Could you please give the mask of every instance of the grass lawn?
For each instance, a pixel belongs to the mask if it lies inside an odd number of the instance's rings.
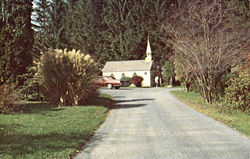
[[[90,101],[91,105],[85,106],[71,106],[58,108],[50,104],[42,103],[26,103],[24,107],[24,112],[19,114],[12,114],[6,115],[0,114],[0,159],[9,159],[13,158],[18,159],[20,158],[25,159],[63,159],[72,158],[78,150],[80,150],[83,145],[105,119],[108,111],[108,106],[112,104],[111,100],[103,95]]]
[[[176,91],[171,91],[171,95],[172,94],[180,100],[192,107],[198,111],[219,121],[230,127],[235,129],[239,131],[248,137],[250,137],[250,115],[239,111],[237,111],[230,113],[225,113],[214,104],[215,105],[210,105],[205,102],[199,94],[194,92]]]

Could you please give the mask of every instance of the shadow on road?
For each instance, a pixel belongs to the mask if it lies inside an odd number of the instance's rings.
[[[118,109],[133,108],[145,106],[148,104],[141,103],[137,103],[136,102],[145,101],[152,101],[156,99],[144,98],[146,99],[139,99],[123,100],[112,100],[108,98],[103,97],[99,97],[91,100],[90,100],[88,104],[90,105],[101,106],[107,107],[109,110],[116,109]],[[124,98],[123,96],[119,96],[119,98]],[[133,103],[131,102],[135,102],[135,103]]]
[[[118,104],[120,105],[115,105],[114,104],[113,109],[121,109],[130,108],[134,108],[139,107],[146,106],[146,104],[120,104],[122,105]]]
[[[113,96],[114,99],[119,98],[125,98],[125,96]]]
[[[127,102],[131,102],[144,101],[152,101],[156,99],[148,98],[144,98],[146,99],[138,99],[124,100],[115,100],[115,103],[120,103]]]
[[[147,98],[143,98],[145,99],[139,99],[123,100],[114,100],[114,104],[112,108],[115,109],[119,109],[130,108],[134,108],[139,107],[146,106],[146,104],[138,103],[129,103],[132,102],[149,101],[152,101],[156,99]]]

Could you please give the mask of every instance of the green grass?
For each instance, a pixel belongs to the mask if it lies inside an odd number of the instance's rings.
[[[180,100],[185,103],[192,107],[198,111],[219,121],[227,125],[232,128],[237,130],[248,137],[250,137],[250,115],[246,113],[244,113],[240,111],[236,111],[229,113],[228,113],[222,109],[220,109],[218,105],[214,104],[213,105],[209,104],[206,103],[198,93],[193,92],[175,91],[171,91],[171,95],[172,94]]]
[[[11,159],[13,158],[18,159],[26,159],[32,158],[41,159],[61,159],[72,158],[99,126],[105,120],[108,110],[108,106],[112,104],[110,99],[106,95],[102,95],[101,97],[90,100],[91,105],[85,106],[72,106],[59,108],[47,103],[26,103],[24,111],[18,114],[12,114],[6,115],[0,114],[0,159]]]

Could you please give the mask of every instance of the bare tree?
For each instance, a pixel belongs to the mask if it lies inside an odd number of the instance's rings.
[[[173,12],[167,16],[166,21],[162,27],[166,30],[168,36],[165,40],[170,42],[173,46],[177,55],[175,60],[182,64],[184,69],[183,72],[189,73],[189,77],[193,76],[198,80],[200,88],[200,94],[205,98],[208,103],[212,103],[217,98],[218,84],[222,76],[230,70],[230,68],[234,66],[242,60],[244,54],[241,54],[244,50],[249,49],[249,36],[247,24],[238,24],[236,25],[231,3],[225,3],[222,1],[217,0],[211,1],[205,0],[203,1],[186,1],[184,5],[180,9],[180,7],[173,8]]]

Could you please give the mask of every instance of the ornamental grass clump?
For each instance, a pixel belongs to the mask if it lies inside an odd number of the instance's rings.
[[[98,88],[95,83],[95,80],[97,77],[98,68],[97,65],[91,57],[90,55],[81,53],[80,51],[72,50],[73,51],[61,50],[56,49],[54,50],[50,50],[42,54],[39,61],[35,62],[35,66],[34,68],[36,71],[35,75],[35,79],[44,87],[46,96],[50,101],[55,103],[59,106],[66,105],[77,105],[86,103],[87,99],[91,96],[96,96],[98,93]]]

